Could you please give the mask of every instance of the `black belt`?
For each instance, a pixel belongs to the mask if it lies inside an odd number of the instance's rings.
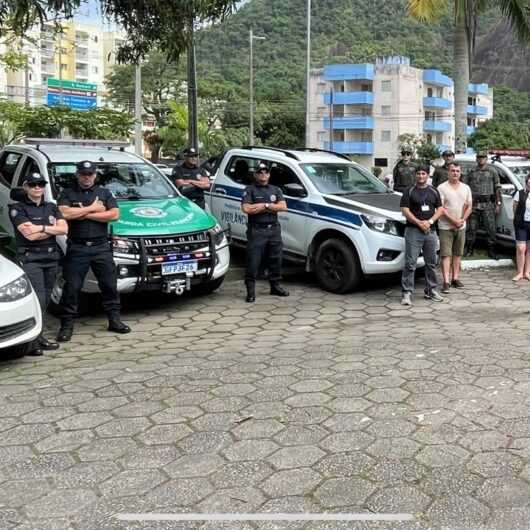
[[[18,247],[16,252],[25,254],[33,252],[38,253],[52,253],[57,251],[57,247],[55,246],[51,246],[53,247]]]
[[[276,222],[272,222],[274,223],[252,223],[251,222],[250,227],[255,228],[269,228],[278,227],[280,223]]]
[[[108,238],[104,237],[106,238],[98,238],[90,240],[83,239],[71,238],[68,241],[72,243],[78,244],[86,246],[94,246],[106,243],[108,242]]]
[[[473,201],[482,203],[485,202],[495,202],[496,200],[496,195],[477,195],[473,197]]]

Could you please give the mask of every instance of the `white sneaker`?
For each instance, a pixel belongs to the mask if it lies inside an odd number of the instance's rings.
[[[402,294],[401,305],[407,306],[411,306],[412,305],[411,294],[407,292],[406,292]]]
[[[445,300],[444,299],[438,292],[433,290],[429,295],[429,293],[425,293],[424,296],[424,298],[435,302],[442,302]]]

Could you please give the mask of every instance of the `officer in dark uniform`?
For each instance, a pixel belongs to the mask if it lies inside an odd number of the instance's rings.
[[[79,296],[87,271],[91,268],[97,280],[101,292],[102,304],[109,321],[108,330],[119,333],[129,333],[131,329],[120,320],[120,301],[117,289],[117,280],[115,266],[108,236],[108,223],[119,218],[119,210],[117,201],[108,189],[95,184],[96,176],[96,166],[89,161],[83,161],[77,164],[77,182],[70,188],[63,190],[58,200],[58,206],[70,226],[67,244],[67,252],[63,268],[64,286],[61,301],[61,326],[57,339],[61,342],[69,341],[73,333],[73,322],[77,313]]]
[[[393,172],[393,187],[394,191],[403,193],[406,189],[415,184],[416,180],[416,166],[412,161],[412,151],[405,149],[401,151],[402,159],[395,165]]]
[[[38,173],[31,173],[22,179],[25,196],[23,200],[10,206],[10,216],[15,229],[15,237],[17,249],[17,257],[32,285],[38,298],[43,318],[43,325],[52,290],[56,281],[59,258],[59,253],[55,236],[67,234],[68,226],[57,206],[53,203],[44,201],[44,195],[46,180]],[[42,355],[42,350],[53,350],[58,348],[58,344],[49,341],[41,335],[32,345],[29,355]]]
[[[246,301],[250,303],[255,302],[255,284],[262,259],[268,265],[270,288],[270,294],[278,296],[288,296],[289,292],[280,285],[282,253],[281,227],[278,221],[278,212],[287,210],[287,206],[281,190],[277,187],[269,184],[270,174],[268,166],[261,162],[257,168],[255,174],[256,183],[246,187],[243,197],[241,209],[248,217],[247,240],[247,258],[245,280],[247,291]]]
[[[442,154],[444,161],[444,165],[436,168],[433,174],[432,179],[432,186],[436,188],[445,181],[449,180],[450,170],[450,166],[455,158],[455,153],[451,150],[445,150]]]
[[[177,166],[173,169],[172,176],[175,184],[181,193],[186,197],[191,200],[204,209],[205,205],[204,191],[210,188],[209,172],[199,167],[199,160],[197,151],[193,148],[189,148],[184,151],[185,159],[181,166]]]

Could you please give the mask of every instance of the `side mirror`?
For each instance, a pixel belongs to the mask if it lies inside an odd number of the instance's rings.
[[[283,189],[284,193],[289,196],[294,197],[302,198],[307,196],[307,192],[303,186],[297,183],[291,183],[283,185]]]
[[[22,187],[15,187],[10,190],[10,199],[16,202],[19,202],[24,200],[25,195],[24,191]]]
[[[501,185],[502,189],[502,193],[504,194],[513,196],[515,194],[516,190],[516,189],[515,185],[511,184],[503,184]]]
[[[6,246],[10,243],[11,239],[11,237],[9,234],[2,232],[0,232],[0,246]]]

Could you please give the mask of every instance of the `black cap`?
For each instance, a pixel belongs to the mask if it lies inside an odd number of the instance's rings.
[[[96,173],[96,167],[91,161],[86,160],[84,161],[78,162],[76,166],[77,168],[77,172],[81,174],[91,174]]]
[[[269,171],[269,167],[266,163],[262,162],[260,162],[256,168],[255,172],[257,173],[263,170]]]
[[[448,149],[448,150],[443,151],[442,156],[455,156],[455,154],[452,150]]]
[[[22,182],[23,184],[27,184],[40,183],[46,184],[46,180],[41,174],[37,172],[33,172],[23,177]]]
[[[197,157],[198,155],[198,153],[196,149],[192,147],[185,149],[183,153],[186,157]]]
[[[429,174],[430,172],[430,168],[428,165],[424,164],[419,164],[416,168],[416,173],[423,171]]]

